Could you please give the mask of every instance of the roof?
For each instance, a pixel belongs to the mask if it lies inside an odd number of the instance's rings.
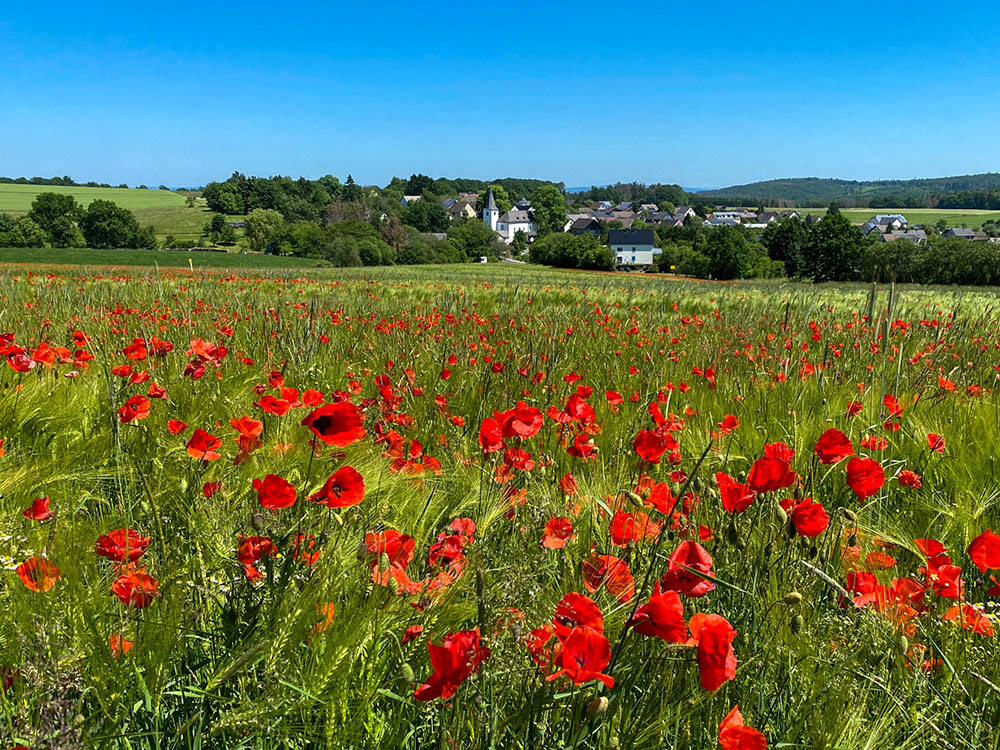
[[[583,231],[588,230],[595,224],[599,226],[599,222],[592,217],[582,217],[574,220],[569,227],[569,231]]]
[[[971,238],[975,236],[975,232],[971,229],[964,227],[953,227],[945,232],[945,236],[954,236],[958,237]]]
[[[404,195],[403,198],[407,203],[416,201],[421,199],[422,195]]]
[[[609,245],[653,245],[655,241],[655,232],[651,229],[617,229],[609,231]]]
[[[497,211],[498,209],[493,192],[491,187],[488,192],[487,201],[485,209],[489,211]]]
[[[632,208],[633,202],[629,201],[624,202],[620,203],[615,207],[614,211],[627,211]]]
[[[499,221],[506,223],[530,223],[534,221],[532,214],[528,211],[512,209],[500,217]]]
[[[884,234],[880,235],[882,241],[887,242],[898,240],[905,240],[916,243],[922,243],[927,241],[927,234],[922,230],[900,230],[902,231],[887,232]]]

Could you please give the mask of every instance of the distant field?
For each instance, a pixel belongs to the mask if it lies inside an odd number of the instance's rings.
[[[876,209],[867,208],[863,209],[841,209],[841,212],[855,224],[862,224],[876,214],[891,214],[900,213],[906,217],[910,225],[919,224],[935,224],[943,218],[950,226],[959,226],[963,225],[977,229],[981,227],[984,222],[991,219],[1000,220],[1000,212],[994,211],[963,209],[908,209],[888,208]],[[804,215],[808,214],[821,215],[826,213],[827,209],[808,208],[810,209],[797,209]]]
[[[114,188],[90,188],[86,187],[0,184],[0,213],[22,214],[27,212],[36,196],[44,192],[53,192],[73,195],[84,207],[96,199],[110,200],[132,211],[143,226],[152,225],[159,239],[172,235],[178,239],[197,239],[211,215],[199,197],[197,207],[191,208],[186,205],[186,195],[164,190],[149,190]]]
[[[42,266],[78,265],[83,266],[158,266],[187,267],[189,258],[193,266],[203,268],[304,268],[315,267],[318,262],[311,259],[253,254],[193,252],[174,251],[112,250],[76,249],[34,249],[0,248],[0,266],[7,264],[30,264]]]

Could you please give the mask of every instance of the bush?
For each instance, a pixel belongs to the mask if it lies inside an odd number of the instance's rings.
[[[612,270],[615,266],[615,255],[609,248],[602,245],[591,235],[550,234],[535,241],[530,250],[530,260],[534,263],[565,268],[574,268],[594,270]]]

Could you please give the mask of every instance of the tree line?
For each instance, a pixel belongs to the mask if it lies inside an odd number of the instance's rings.
[[[156,238],[152,226],[142,227],[132,212],[109,200],[99,199],[93,201],[84,209],[72,195],[57,193],[40,193],[33,201],[27,214],[19,218],[0,213],[0,247],[36,248],[46,246],[71,248],[76,247],[88,247],[98,249],[124,248],[151,249],[156,247]]]

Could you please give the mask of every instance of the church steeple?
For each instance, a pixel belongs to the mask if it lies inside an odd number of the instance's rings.
[[[492,188],[489,188],[486,202],[482,214],[482,221],[489,226],[491,230],[496,231],[499,215],[499,211],[497,206]]]

